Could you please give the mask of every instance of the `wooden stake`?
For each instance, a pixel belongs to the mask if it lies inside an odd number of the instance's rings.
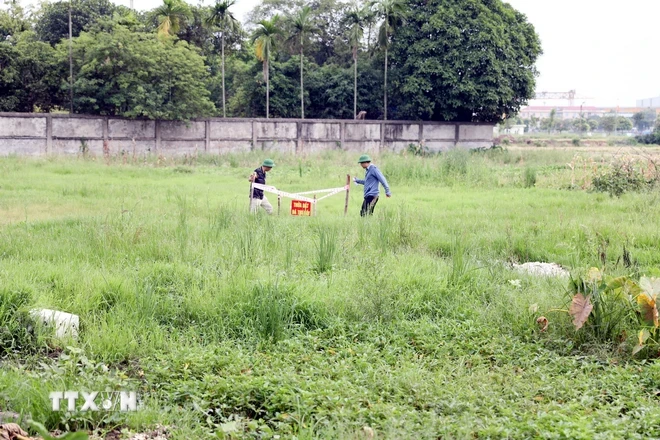
[[[350,182],[350,176],[351,175],[347,174],[347,181],[346,186],[347,184],[346,191],[345,203],[344,212],[345,216],[347,215],[349,198]]]
[[[314,198],[314,202],[312,208],[312,216],[316,216],[316,199],[317,197],[315,193]]]
[[[249,201],[249,211],[250,213],[253,211],[251,211],[253,199],[253,184],[255,179],[256,173],[253,173],[251,176],[250,186]]]
[[[278,216],[280,215],[281,205],[281,196],[282,195],[278,194]]]

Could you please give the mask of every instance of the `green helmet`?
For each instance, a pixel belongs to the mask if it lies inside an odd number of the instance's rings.
[[[275,167],[275,165],[274,161],[270,159],[265,159],[262,165],[262,166],[269,167]]]
[[[365,155],[360,156],[358,163],[372,162],[370,156],[365,154]]]

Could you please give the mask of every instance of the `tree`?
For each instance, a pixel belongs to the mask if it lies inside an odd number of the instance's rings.
[[[591,129],[591,125],[589,124],[588,120],[583,117],[579,117],[581,118],[577,118],[573,119],[572,124],[575,131],[582,132],[586,132],[590,130]]]
[[[304,93],[303,70],[303,60],[304,56],[303,52],[304,44],[304,37],[315,30],[312,22],[311,13],[311,8],[308,6],[304,6],[293,16],[292,25],[293,29],[292,38],[299,38],[300,54],[300,95],[301,117],[303,119],[305,118],[304,105]]]
[[[69,1],[60,1],[52,3],[43,3],[37,14],[35,30],[40,40],[45,41],[53,45],[59,43],[61,39],[68,38],[69,32]],[[88,30],[101,18],[111,18],[118,8],[108,0],[71,0],[71,13],[72,35],[76,38],[83,30]]]
[[[387,120],[387,81],[388,59],[388,50],[390,43],[390,37],[398,24],[404,15],[405,7],[403,0],[378,0],[375,4],[378,14],[383,21],[380,27],[378,41],[379,45],[384,51],[384,76],[383,99],[383,110],[384,120]]]
[[[47,43],[39,41],[33,31],[26,31],[12,34],[10,38],[0,42],[0,111],[30,112],[39,111],[47,111],[61,104],[63,96],[60,90],[60,75],[64,74],[57,62],[54,49]]]
[[[113,32],[84,32],[72,42],[77,73],[75,84],[77,92],[74,104],[78,111],[89,114],[112,115],[134,118],[144,117],[152,119],[183,120],[214,115],[215,109],[206,86],[209,75],[203,60],[196,49],[184,41],[178,41],[174,38],[147,33],[135,32],[123,25],[115,24]],[[63,43],[57,46],[60,63],[66,64],[68,47]]]
[[[281,30],[279,27],[279,15],[275,15],[271,20],[262,20],[252,36],[252,43],[255,44],[255,52],[257,59],[263,63],[263,73],[266,84],[266,118],[269,118],[269,98],[270,93],[269,74],[269,61],[276,51],[278,38],[281,34]]]
[[[207,23],[211,25],[216,26],[221,30],[221,40],[222,76],[222,95],[223,117],[226,117],[226,100],[225,77],[225,35],[229,32],[235,32],[240,28],[240,24],[229,10],[229,8],[235,4],[235,0],[218,0],[212,9],[210,15],[207,19]]]
[[[494,122],[501,120],[503,115],[516,113],[534,94],[537,58],[542,52],[538,35],[525,16],[501,0],[405,0],[406,10],[404,18],[407,24],[396,31],[392,38],[392,71],[397,92],[395,99],[397,107],[396,117],[400,119],[415,119],[445,121],[471,121]]]
[[[355,119],[357,115],[357,68],[358,52],[361,41],[363,37],[363,13],[357,6],[353,6],[347,13],[345,18],[348,28],[348,37],[352,50],[354,66],[354,105],[353,118]]]
[[[634,125],[639,131],[647,130],[653,127],[656,117],[656,113],[653,109],[648,109],[634,114],[632,118]]]
[[[152,11],[152,15],[158,20],[158,35],[164,35],[177,34],[182,24],[191,19],[192,15],[190,9],[186,3],[180,0],[163,0],[163,4]]]
[[[555,131],[554,130],[556,123],[556,113],[557,115],[556,109],[553,108],[550,113],[549,116],[549,132]]]

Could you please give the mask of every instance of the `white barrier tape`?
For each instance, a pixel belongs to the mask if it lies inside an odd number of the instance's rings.
[[[265,191],[276,194],[283,197],[287,197],[292,199],[296,199],[312,203],[316,203],[316,200],[312,198],[301,196],[298,194],[294,194],[281,191],[272,186],[265,185],[263,184],[253,183],[253,188],[259,189]]]
[[[338,193],[345,191],[345,188],[337,188],[328,194],[324,196],[317,199],[317,201],[319,201],[331,196],[332,196]]]
[[[339,188],[335,188],[319,190],[302,192],[298,193],[299,194],[303,195],[308,194],[313,194],[329,192],[334,192],[333,194],[346,190],[349,186],[347,184],[346,186]]]

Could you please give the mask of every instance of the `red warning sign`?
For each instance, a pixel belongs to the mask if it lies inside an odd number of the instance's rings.
[[[312,208],[312,203],[310,202],[298,200],[292,200],[291,205],[291,215],[298,216],[311,216]]]

